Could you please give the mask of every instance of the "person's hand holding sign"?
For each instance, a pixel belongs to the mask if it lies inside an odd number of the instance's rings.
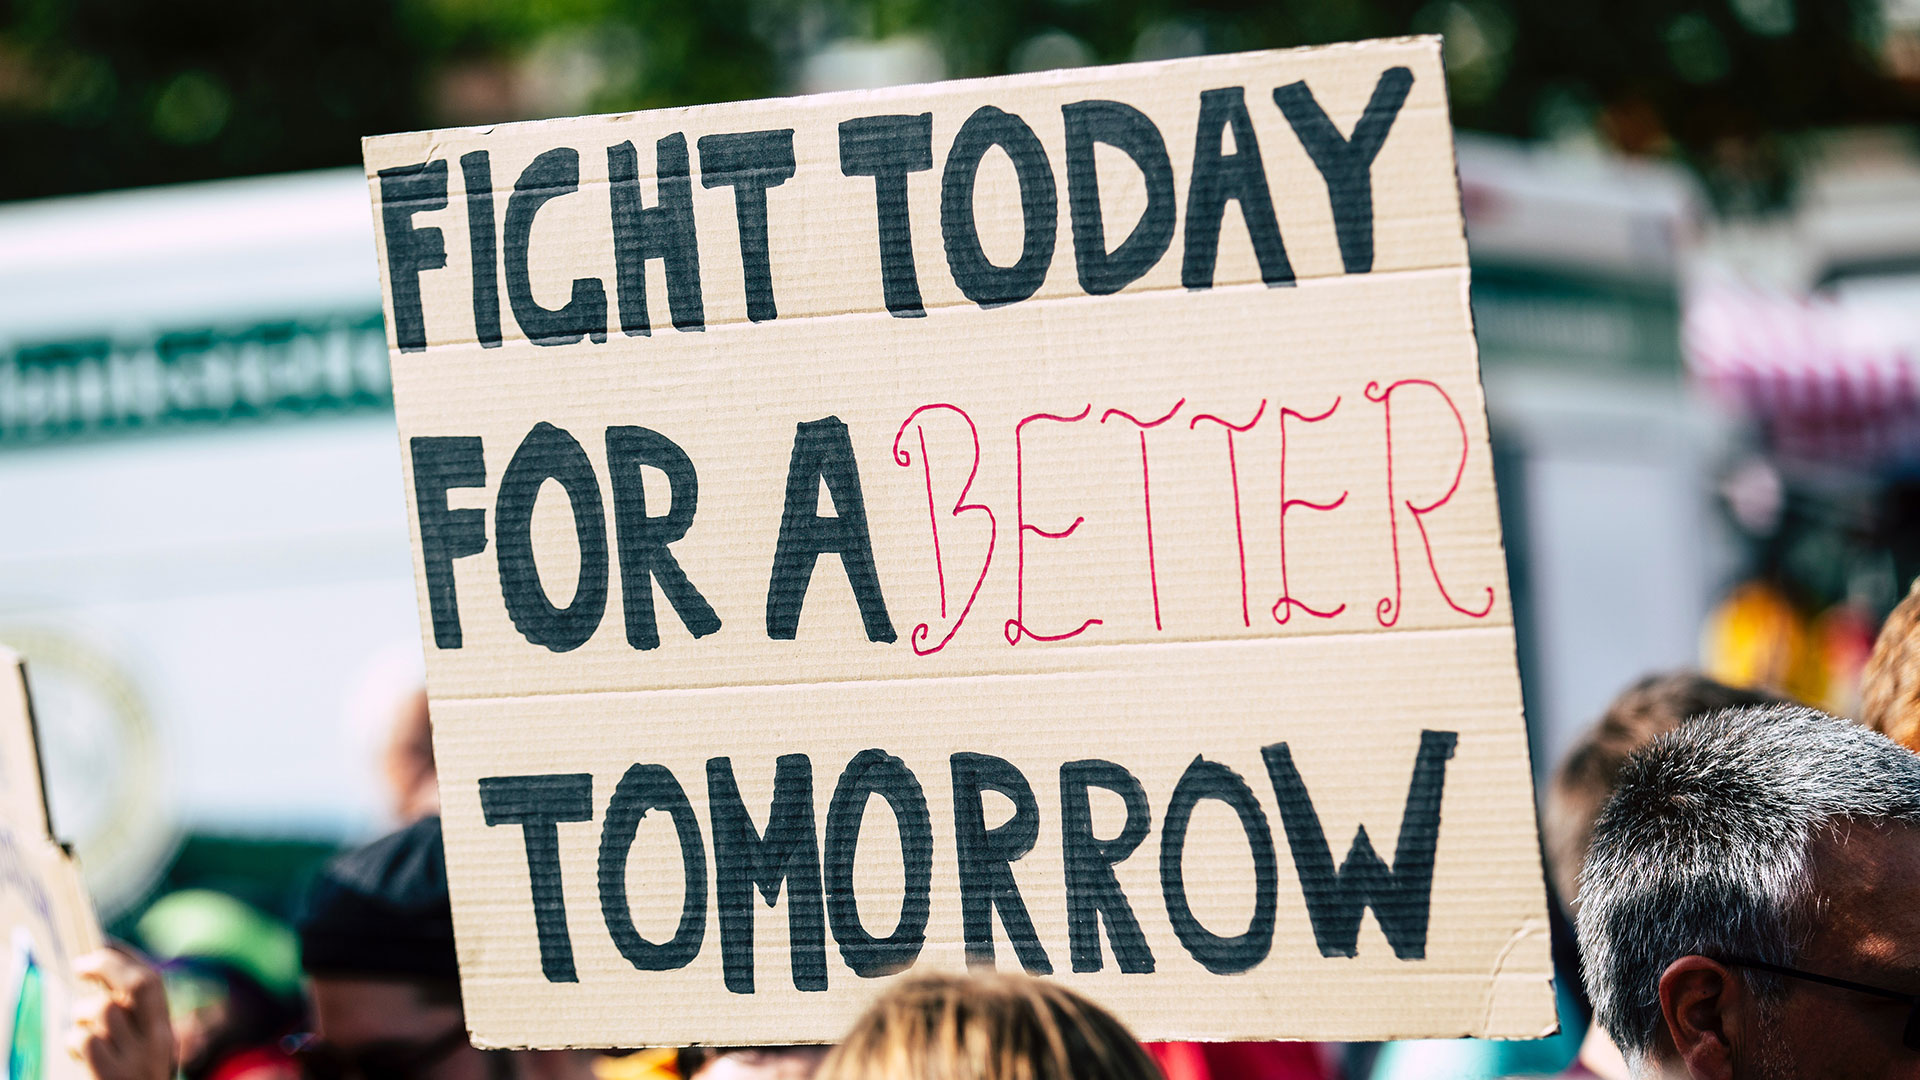
[[[77,959],[74,972],[84,992],[75,1003],[74,1026],[67,1049],[93,1080],[170,1080],[174,1075],[174,1040],[164,987],[159,973],[141,959],[119,949],[102,948]]]

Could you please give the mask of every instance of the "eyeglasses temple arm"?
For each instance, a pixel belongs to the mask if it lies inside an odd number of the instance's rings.
[[[1834,977],[1807,972],[1754,959],[1739,957],[1727,957],[1718,961],[1724,964],[1748,968],[1773,974],[1817,983],[1914,1005],[1920,1005],[1920,995],[1906,993],[1868,985]]]

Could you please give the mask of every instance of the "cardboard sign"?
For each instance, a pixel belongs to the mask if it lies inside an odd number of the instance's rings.
[[[1098,998],[1151,1040],[1540,1034],[1554,1029],[1544,900],[1438,40],[1424,38],[368,139],[365,148],[386,298],[467,1017],[481,1045],[757,1044],[833,1040],[898,972],[988,966],[1047,974]]]
[[[35,729],[22,663],[15,653],[0,647],[0,931],[7,935],[0,943],[0,1034],[10,1079],[77,1078],[85,1074],[66,1050],[75,996],[74,960],[101,945],[101,933],[76,863],[51,835]]]

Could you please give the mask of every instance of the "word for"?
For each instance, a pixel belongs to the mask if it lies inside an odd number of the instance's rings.
[[[1028,300],[1044,284],[1055,253],[1060,212],[1055,167],[1035,130],[1020,116],[989,105],[973,111],[954,136],[941,173],[940,228],[948,268],[961,294],[984,308]],[[1151,117],[1120,101],[1088,100],[1063,105],[1067,202],[1079,286],[1090,295],[1114,294],[1152,269],[1170,248],[1176,229],[1175,180],[1166,141]],[[531,241],[540,208],[580,190],[580,151],[560,146],[537,155],[514,179],[502,222],[496,215],[492,159],[487,149],[462,154],[475,334],[485,348],[502,344],[501,269],[513,319],[527,339],[543,347],[605,341],[609,328],[608,286],[599,277],[574,278],[567,303],[550,309],[535,299],[529,269]],[[677,131],[655,142],[656,202],[645,205],[638,154],[631,140],[607,147],[615,305],[622,334],[650,336],[646,266],[656,258],[663,263],[671,322],[680,331],[702,331],[706,321],[688,139]],[[1187,289],[1212,288],[1226,207],[1237,202],[1267,285],[1294,281],[1243,86],[1202,92],[1186,196],[1180,280]],[[1345,272],[1368,273],[1375,257],[1372,165],[1414,83],[1409,68],[1384,70],[1352,134],[1342,135],[1303,81],[1276,88],[1271,97],[1325,181]],[[924,316],[907,191],[909,174],[933,169],[932,113],[849,118],[838,125],[840,172],[874,183],[882,299],[895,317]],[[703,135],[696,142],[702,187],[733,189],[747,316],[755,323],[778,318],[768,234],[769,192],[797,174],[791,128]],[[440,227],[415,225],[414,216],[449,206],[449,163],[435,159],[378,172],[394,336],[404,352],[428,347],[420,275],[446,266],[446,239]],[[981,163],[994,148],[1005,152],[1016,170],[1023,235],[1021,256],[1009,267],[990,262],[981,243],[974,194]],[[1145,180],[1147,203],[1125,239],[1110,247],[1100,199],[1095,144],[1121,150]]]
[[[612,494],[611,535],[595,465],[573,434],[542,421],[521,440],[497,486],[493,524],[500,591],[511,622],[528,641],[560,653],[580,647],[600,628],[608,602],[611,559],[618,555],[626,640],[636,650],[654,649],[660,643],[654,583],[694,639],[720,630],[721,618],[681,566],[670,546],[685,537],[698,510],[698,474],[689,454],[659,431],[618,425],[605,430],[606,468]],[[986,549],[965,601],[937,641],[930,623],[918,623],[908,637],[914,653],[926,656],[947,646],[965,623],[994,563],[1002,520],[1014,522],[1015,613],[1002,626],[1006,644],[1068,640],[1103,622],[1097,616],[1051,631],[1036,629],[1026,615],[1028,545],[1071,537],[1085,519],[1050,530],[1032,519],[1025,494],[1030,458],[1023,437],[1029,425],[1094,423],[1091,403],[1074,414],[1034,413],[1014,423],[1014,508],[1010,517],[970,498],[981,460],[979,430],[963,408],[941,402],[912,410],[891,443],[893,464],[916,471],[923,480],[941,620],[949,619],[948,559],[941,546],[942,521],[980,513],[990,525]],[[838,554],[870,642],[892,643],[898,639],[877,572],[862,483],[848,427],[832,416],[797,424],[786,480],[784,506],[766,594],[765,633],[772,640],[794,640],[819,556]],[[1397,624],[1402,606],[1402,521],[1412,523],[1441,600],[1462,616],[1484,619],[1494,607],[1491,586],[1472,608],[1457,601],[1442,576],[1425,519],[1449,503],[1462,485],[1470,444],[1463,416],[1444,389],[1428,379],[1366,384],[1362,397],[1381,408],[1393,592],[1376,603],[1373,617],[1384,627]],[[1287,425],[1325,422],[1341,406],[1338,397],[1326,410],[1311,415],[1258,402],[1244,421],[1184,412],[1184,398],[1163,415],[1146,421],[1118,409],[1105,410],[1096,422],[1138,429],[1146,575],[1156,631],[1162,629],[1148,431],[1181,419],[1191,437],[1213,430],[1224,433],[1223,466],[1231,483],[1242,625],[1253,626],[1236,440],[1270,416],[1280,435],[1279,595],[1265,615],[1280,626],[1295,618],[1334,619],[1347,604],[1312,603],[1294,594],[1288,575],[1286,526],[1290,513],[1334,511],[1348,496],[1318,502],[1288,495]],[[488,542],[485,509],[448,507],[450,489],[486,485],[485,449],[477,436],[411,438],[415,500],[435,644],[440,649],[460,649],[463,641],[453,561],[483,552]],[[1436,398],[1450,413],[1459,438],[1451,485],[1443,491],[1409,498],[1394,456],[1394,402],[1401,393]],[[565,607],[555,605],[539,578],[531,527],[536,498],[547,480],[557,481],[569,500],[581,563],[573,596]],[[928,419],[944,413],[962,420],[972,441],[967,475],[950,505],[940,493],[954,490],[956,476],[937,476],[928,456]],[[648,512],[641,467],[660,469],[669,482],[670,508],[658,516]],[[837,512],[819,515],[817,498],[823,484]]]
[[[705,765],[710,848],[681,780],[662,764],[634,764],[626,770],[601,812],[596,883],[604,925],[618,951],[639,971],[673,971],[694,962],[706,940],[710,891],[718,914],[724,985],[738,995],[755,992],[755,891],[771,908],[785,891],[792,985],[803,991],[827,990],[826,938],[829,930],[847,967],[862,978],[882,977],[910,968],[923,949],[932,908],[933,821],[923,787],[906,763],[878,748],[858,752],[840,772],[821,828],[816,825],[813,764],[805,754],[780,756],[764,826],[757,826],[738,789],[731,758],[713,757]],[[1266,810],[1245,778],[1227,765],[1196,756],[1178,781],[1160,817],[1159,870],[1161,908],[1182,948],[1209,972],[1225,976],[1250,970],[1267,958],[1275,934],[1280,886],[1275,845]],[[1369,907],[1398,959],[1424,959],[1446,763],[1457,745],[1457,733],[1423,730],[1391,865],[1379,856],[1361,825],[1337,869],[1316,810],[1285,742],[1261,750],[1318,950],[1326,957],[1354,957],[1364,911]],[[1114,873],[1152,831],[1148,793],[1132,772],[1111,760],[1087,759],[1064,763],[1059,770],[1061,865],[1072,971],[1102,970],[1101,927],[1117,968],[1125,974],[1151,974],[1157,965],[1135,906]],[[1044,823],[1032,785],[1013,763],[990,754],[951,754],[952,832],[965,949],[970,967],[995,965],[997,915],[1022,969],[1050,975],[1054,963],[1035,928],[1012,867],[1034,849]],[[550,982],[578,982],[561,869],[559,823],[590,821],[596,816],[592,773],[486,777],[477,781],[486,824],[521,827],[542,971]],[[1235,812],[1255,866],[1253,912],[1245,931],[1222,935],[1200,923],[1190,905],[1183,860],[1191,816],[1204,800],[1217,800]],[[627,888],[629,856],[641,822],[657,811],[673,822],[681,857],[683,904],[676,930],[668,941],[649,941],[635,927]],[[904,881],[897,922],[885,936],[875,935],[861,919],[854,870],[866,806],[878,796],[897,821]],[[1095,787],[1120,796],[1126,823],[1113,839],[1095,836],[1089,794]],[[1012,802],[1013,816],[989,828],[984,793],[992,790]]]

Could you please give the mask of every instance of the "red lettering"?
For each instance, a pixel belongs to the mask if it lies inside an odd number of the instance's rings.
[[[1120,409],[1108,409],[1099,421],[1103,424],[1117,415],[1139,427],[1139,436],[1143,485],[1143,500],[1145,515],[1146,549],[1156,631],[1162,629],[1153,535],[1150,471],[1145,430],[1167,423],[1186,403],[1182,397],[1167,414],[1156,420],[1144,422]]]
[[[1063,423],[1075,423],[1086,419],[1091,411],[1090,403],[1076,415],[1032,414],[1018,421],[1015,426],[1016,464],[1016,552],[1016,616],[1004,624],[1003,633],[1009,645],[1016,645],[1025,637],[1041,641],[1060,641],[1077,636],[1092,626],[1102,624],[1101,619],[1087,619],[1076,629],[1063,633],[1050,635],[1037,632],[1024,623],[1024,567],[1025,537],[1030,532],[1046,539],[1063,539],[1070,536],[1085,519],[1079,516],[1063,530],[1050,531],[1028,523],[1024,515],[1024,451],[1021,439],[1022,429],[1030,422],[1041,420]]]
[[[921,406],[913,411],[897,431],[892,452],[897,465],[908,468],[912,463],[911,453],[900,444],[909,426],[914,427],[919,444],[940,597],[940,615],[943,620],[948,616],[948,601],[938,516],[935,511],[934,490],[924,424],[918,420],[923,414],[936,411],[948,411],[958,416],[968,427],[972,446],[970,471],[947,516],[954,518],[975,510],[987,515],[990,529],[986,552],[980,571],[961,611],[938,643],[928,648],[921,647],[932,636],[929,624],[920,622],[910,634],[910,644],[916,655],[930,655],[943,649],[953,638],[968,616],[990,567],[997,538],[997,521],[990,507],[966,502],[980,465],[980,448],[976,425],[965,411],[951,404],[938,403]]]
[[[1394,489],[1392,398],[1395,391],[1407,386],[1425,386],[1438,394],[1453,414],[1461,439],[1460,458],[1452,484],[1439,498],[1424,506],[1416,506],[1411,499],[1404,502],[1420,532],[1428,564],[1435,584],[1446,604],[1455,611],[1473,618],[1485,618],[1494,604],[1494,589],[1486,587],[1486,604],[1478,612],[1465,608],[1453,600],[1438,570],[1424,518],[1446,504],[1458,490],[1463,478],[1470,443],[1463,417],[1449,395],[1437,383],[1422,379],[1403,379],[1392,383],[1382,390],[1377,382],[1369,382],[1364,392],[1368,400],[1382,404],[1385,417],[1387,467],[1387,493],[1395,577],[1394,596],[1383,598],[1376,607],[1376,617],[1382,626],[1393,626],[1400,616],[1402,597],[1402,577],[1397,527],[1397,507]]]
[[[1201,421],[1217,423],[1225,430],[1233,498],[1234,520],[1239,563],[1240,595],[1244,626],[1250,627],[1250,620],[1246,568],[1246,561],[1240,492],[1238,481],[1234,437],[1235,433],[1244,433],[1256,425],[1263,416],[1267,401],[1262,399],[1253,417],[1244,424],[1236,425],[1217,416],[1206,414],[1197,415],[1190,421],[1189,430],[1194,430]]]
[[[1270,612],[1275,622],[1284,625],[1289,621],[1295,608],[1319,619],[1331,619],[1342,613],[1347,606],[1344,602],[1329,610],[1318,610],[1294,597],[1290,592],[1286,532],[1286,515],[1292,508],[1301,507],[1318,512],[1329,512],[1343,505],[1349,493],[1344,491],[1330,503],[1317,503],[1304,499],[1288,499],[1287,494],[1287,434],[1286,421],[1290,417],[1304,423],[1318,423],[1331,417],[1342,401],[1338,395],[1332,405],[1321,414],[1310,416],[1282,407],[1279,422],[1281,445],[1279,473],[1280,489],[1279,538],[1282,591]]]

